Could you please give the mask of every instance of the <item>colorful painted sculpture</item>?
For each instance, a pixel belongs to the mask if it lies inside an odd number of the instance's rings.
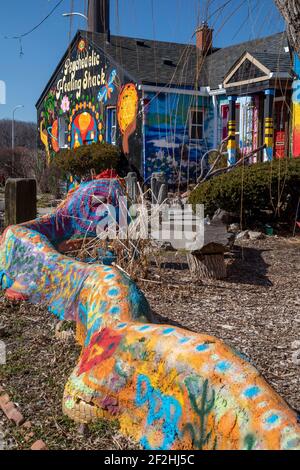
[[[133,282],[115,267],[96,264],[86,264],[64,256],[55,249],[64,241],[95,234],[97,224],[104,214],[103,199],[118,206],[118,198],[124,189],[118,180],[99,180],[82,184],[70,194],[55,214],[17,226],[8,227],[2,237],[0,247],[0,264],[2,288],[10,295],[33,302],[44,302],[52,313],[61,319],[75,320],[77,327],[77,338],[82,346],[80,358],[66,385],[63,400],[63,410],[71,418],[82,423],[88,423],[99,418],[118,419],[123,433],[132,437],[147,449],[300,449],[300,433],[299,418],[245,359],[221,341],[205,334],[199,334],[170,326],[155,324],[147,301]],[[99,203],[97,211],[94,204],[98,197]]]

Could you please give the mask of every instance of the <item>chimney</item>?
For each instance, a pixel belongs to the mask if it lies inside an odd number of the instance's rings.
[[[110,37],[110,0],[89,0],[88,5],[88,30],[93,33],[100,33],[107,34],[108,41]]]
[[[209,55],[212,51],[213,41],[213,29],[209,28],[207,22],[203,22],[201,26],[196,30],[196,45],[198,50],[201,54],[203,56]]]

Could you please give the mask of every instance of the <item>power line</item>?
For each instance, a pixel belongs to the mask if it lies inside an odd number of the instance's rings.
[[[53,8],[45,18],[38,24],[26,33],[16,36],[5,36],[4,39],[7,39],[20,40],[25,37],[27,36],[39,28],[56,10],[63,2],[65,0],[60,0]]]

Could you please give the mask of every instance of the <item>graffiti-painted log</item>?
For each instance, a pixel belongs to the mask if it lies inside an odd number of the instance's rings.
[[[31,220],[35,218],[37,214],[37,188],[35,179],[7,179],[5,187],[5,225],[7,226],[17,224]]]
[[[66,385],[63,398],[63,410],[71,418],[80,423],[89,423],[103,417],[112,420],[118,420],[123,433],[135,439],[143,448],[162,450],[194,449],[205,450],[300,449],[300,435],[299,418],[265,381],[254,367],[239,354],[220,340],[206,334],[196,333],[168,325],[155,324],[155,319],[143,294],[128,276],[115,267],[81,262],[59,253],[56,247],[64,240],[93,235],[106,213],[106,208],[92,204],[93,196],[110,198],[113,205],[118,208],[118,195],[122,195],[123,187],[119,181],[96,180],[81,185],[71,193],[54,214],[20,225],[8,227],[0,240],[0,286],[16,298],[17,294],[33,303],[43,303],[61,320],[72,320],[76,322],[76,337],[82,349],[78,362]]]

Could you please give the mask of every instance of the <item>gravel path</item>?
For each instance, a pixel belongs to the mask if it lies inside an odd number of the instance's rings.
[[[161,272],[161,279],[170,286],[147,283],[140,283],[154,310],[163,317],[166,322],[174,321],[178,325],[199,332],[206,332],[222,339],[246,355],[276,390],[296,409],[300,410],[300,350],[297,356],[295,349],[295,342],[300,340],[300,238],[290,239],[268,237],[267,239],[253,242],[248,241],[235,246],[233,253],[228,258],[228,278],[224,281],[206,281],[200,285],[195,285],[191,281],[187,266],[178,262],[173,267],[178,269],[168,269]],[[156,268],[152,274],[159,281]],[[171,285],[176,283],[183,284],[180,288]],[[298,361],[293,360],[293,355],[298,357]]]

